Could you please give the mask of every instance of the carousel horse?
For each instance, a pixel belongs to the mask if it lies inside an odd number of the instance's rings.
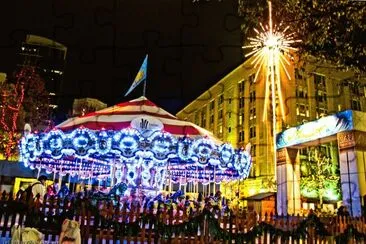
[[[175,203],[176,203],[179,198],[184,197],[184,193],[180,190],[179,190],[176,192],[171,196],[167,199],[166,200],[164,203],[170,205],[168,204]]]
[[[70,192],[69,188],[65,185],[63,185],[60,189],[58,193],[57,192],[57,197],[62,198],[64,198],[70,194]]]
[[[149,209],[151,209],[158,206],[159,203],[163,203],[164,202],[162,194],[161,193],[159,194],[153,198],[146,200],[146,207]]]
[[[78,222],[73,220],[65,219],[63,223],[62,224],[62,229],[60,235],[60,243],[62,243],[66,241],[69,241],[76,244],[81,244],[80,226]]]
[[[15,244],[30,243],[39,244],[43,243],[43,234],[36,229],[34,228],[27,227],[23,228],[18,226],[19,225],[14,225],[11,229],[11,233],[12,237],[11,240],[11,244]]]

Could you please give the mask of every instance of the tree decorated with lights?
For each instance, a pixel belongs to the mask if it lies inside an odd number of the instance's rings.
[[[366,14],[366,5],[364,1],[351,1],[347,0],[331,1],[309,0],[298,1],[288,0],[272,0],[273,7],[276,11],[273,16],[275,20],[279,19],[292,30],[296,31],[298,38],[303,41],[298,45],[300,55],[304,57],[311,55],[322,60],[330,60],[341,67],[348,66],[352,66],[360,70],[365,71],[366,55],[365,41],[366,31]],[[266,16],[267,0],[261,0],[257,1],[249,0],[238,0],[239,4],[238,12],[243,18],[242,30],[245,36],[253,36],[252,29],[265,20]]]
[[[318,198],[321,207],[324,199],[329,200],[339,200],[340,196],[339,179],[340,181],[339,172],[339,168],[333,163],[329,157],[320,151],[316,147],[310,149],[308,155],[308,159],[302,162],[301,169],[301,181],[300,185],[301,193],[304,197],[311,198]]]
[[[48,118],[48,97],[44,86],[44,82],[39,75],[35,73],[35,69],[31,67],[25,67],[15,73],[13,82],[5,82],[1,84],[0,111],[0,151],[4,152],[5,159],[8,159],[15,154],[17,146],[17,142],[20,138],[25,122],[30,124],[37,128]]]

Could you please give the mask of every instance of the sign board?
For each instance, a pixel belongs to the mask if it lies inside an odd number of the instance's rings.
[[[277,150],[283,148],[304,143],[313,141],[322,138],[334,135],[340,132],[353,130],[353,117],[352,110],[348,110],[332,115],[321,118],[315,121],[312,121],[299,126],[290,128],[276,135],[276,144]]]
[[[145,137],[146,137],[150,136],[153,132],[162,130],[164,127],[163,123],[158,119],[153,117],[147,116],[141,116],[136,118],[131,121],[131,127],[137,130]]]

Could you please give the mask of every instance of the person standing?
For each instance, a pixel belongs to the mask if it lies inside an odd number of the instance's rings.
[[[40,203],[41,202],[43,202],[43,199],[46,192],[45,184],[47,179],[47,177],[43,175],[42,175],[38,178],[37,182],[33,183],[31,187],[32,187],[32,196],[34,200],[39,196]]]

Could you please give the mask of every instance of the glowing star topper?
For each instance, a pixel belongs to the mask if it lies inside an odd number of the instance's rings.
[[[261,23],[261,31],[254,29],[257,34],[256,38],[249,38],[250,44],[242,48],[250,48],[253,50],[244,56],[253,56],[253,60],[251,63],[257,71],[255,75],[254,81],[256,81],[261,70],[264,69],[266,79],[265,86],[265,100],[263,114],[263,122],[267,117],[267,110],[270,100],[271,95],[272,97],[272,105],[273,113],[275,113],[275,105],[276,93],[277,91],[282,118],[285,114],[284,109],[283,99],[281,89],[280,68],[284,71],[289,80],[291,79],[285,64],[289,65],[290,63],[286,56],[291,50],[295,51],[297,49],[290,46],[293,43],[301,41],[299,40],[293,40],[293,34],[295,33],[285,34],[289,27],[288,26],[281,32],[275,25],[273,28],[272,15],[272,8],[271,1],[269,1],[269,25],[264,27]],[[280,23],[279,27],[281,27]]]

